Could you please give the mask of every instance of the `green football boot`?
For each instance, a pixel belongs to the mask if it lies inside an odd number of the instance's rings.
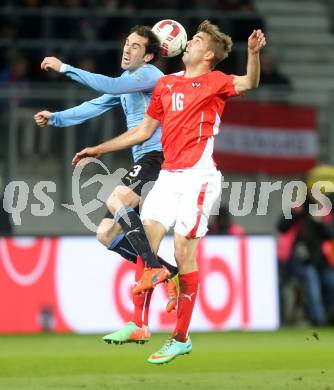
[[[148,327],[144,325],[142,327],[138,327],[134,322],[128,322],[123,328],[115,332],[109,334],[103,337],[103,340],[109,344],[117,344],[132,343],[143,344],[149,341],[151,336]]]
[[[148,359],[148,363],[158,364],[162,364],[170,362],[178,356],[189,354],[192,350],[192,343],[189,336],[186,342],[180,342],[174,339],[170,339],[165,343],[161,349],[151,355]]]

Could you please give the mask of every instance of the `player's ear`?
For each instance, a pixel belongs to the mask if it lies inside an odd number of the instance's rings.
[[[149,63],[154,57],[154,54],[150,53],[146,53],[148,54],[145,54],[144,59],[145,63]]]
[[[208,61],[213,62],[214,56],[214,52],[211,50],[209,50],[205,53],[204,58],[204,59]]]

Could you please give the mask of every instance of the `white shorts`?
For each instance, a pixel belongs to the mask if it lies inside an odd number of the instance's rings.
[[[142,221],[149,220],[153,220],[161,223],[165,227],[167,231],[174,226],[174,232],[186,237],[191,238],[204,237],[207,231],[208,220],[213,206],[220,195],[221,191],[221,182],[222,174],[215,168],[208,169],[188,169],[176,171],[172,171],[162,170],[152,189],[147,196],[142,207],[141,216]]]

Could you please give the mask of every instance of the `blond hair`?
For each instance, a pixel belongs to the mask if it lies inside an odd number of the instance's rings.
[[[226,58],[227,58],[232,48],[233,44],[232,40],[230,36],[220,31],[218,26],[213,24],[208,20],[204,20],[199,26],[196,33],[203,32],[209,35],[211,39],[211,43],[208,48],[214,52],[214,58],[212,62],[212,69],[219,63]]]

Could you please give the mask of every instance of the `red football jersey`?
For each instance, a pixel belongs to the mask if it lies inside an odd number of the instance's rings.
[[[188,168],[207,168],[215,166],[212,158],[213,150],[213,136],[218,133],[222,114],[228,98],[237,95],[233,83],[234,76],[225,74],[219,71],[214,71],[192,78],[185,78],[183,72],[162,77],[158,82],[153,94],[147,113],[153,118],[159,120],[162,126],[162,145],[165,159],[162,168],[170,170]]]

